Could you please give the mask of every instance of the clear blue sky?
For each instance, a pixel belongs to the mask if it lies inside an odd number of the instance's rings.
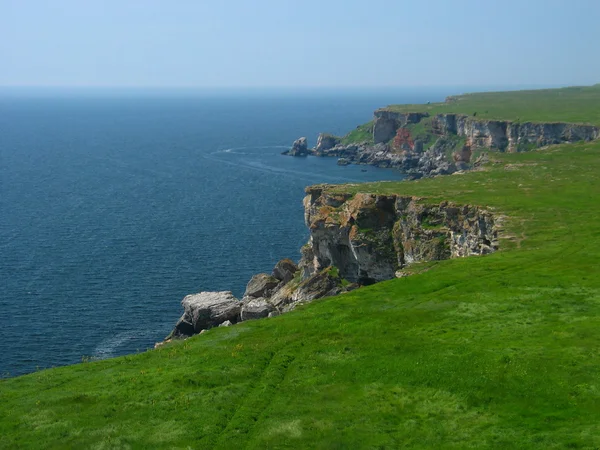
[[[595,84],[600,82],[600,0],[296,0],[0,0],[0,86],[70,86],[253,87],[334,86],[553,85]]]

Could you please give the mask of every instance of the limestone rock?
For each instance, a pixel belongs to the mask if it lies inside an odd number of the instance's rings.
[[[257,298],[255,299],[251,299],[245,302],[244,303],[241,310],[241,320],[243,321],[268,317],[271,312],[276,309],[264,298]]]
[[[298,266],[291,260],[286,258],[279,261],[275,266],[272,273],[273,277],[283,282],[283,283],[287,283],[294,278],[295,274],[298,270]]]
[[[428,117],[429,113],[401,113],[390,111],[385,109],[382,109],[375,111],[374,116],[373,137],[375,144],[382,143],[386,143],[394,137],[398,129],[408,124],[414,124],[420,122],[424,117]]]
[[[332,296],[346,291],[342,284],[342,280],[336,272],[329,267],[315,274],[311,275],[300,283],[294,282],[289,283],[282,287],[269,301],[281,311],[288,311],[292,309],[299,303],[309,302],[316,299],[328,296]]]
[[[182,301],[182,305],[184,308],[184,314],[177,323],[173,331],[169,337],[181,337],[190,336],[198,333],[202,330],[217,326],[222,323],[229,320],[233,323],[239,322],[241,307],[241,302],[228,291],[220,292],[199,292],[201,293],[186,296]]]
[[[462,151],[453,153],[452,157],[453,157],[455,163],[462,162],[466,163],[470,163],[471,162],[472,152],[471,148],[467,145],[464,145],[461,150]]]
[[[167,338],[168,339],[174,337],[182,337],[191,336],[195,334],[194,326],[191,322],[192,319],[184,313],[175,325],[174,329],[171,333]]]
[[[484,209],[474,206],[455,205],[445,202],[438,205],[423,204],[418,198],[395,195],[358,194],[348,197],[340,204],[339,194],[330,193],[322,186],[308,187],[305,201],[305,218],[310,230],[309,242],[303,249],[300,267],[307,278],[330,266],[336,266],[341,278],[363,285],[394,278],[397,271],[408,264],[420,261],[437,260],[490,253],[498,249],[497,232],[493,215]],[[271,300],[277,307],[281,303],[297,301],[290,287],[284,286]]]
[[[231,321],[229,320],[227,320],[225,321],[218,326],[220,327],[228,327],[233,325]]]
[[[292,149],[287,152],[283,153],[292,156],[306,156],[309,154],[307,142],[307,137],[302,137],[293,142]]]
[[[305,302],[320,298],[339,294],[343,290],[340,283],[341,281],[338,276],[333,276],[330,270],[324,270],[319,273],[314,275],[300,284],[294,295],[293,299],[298,302],[299,301]]]
[[[317,140],[317,144],[314,150],[319,153],[326,151],[334,147],[339,144],[340,144],[341,140],[339,137],[324,133],[319,133]]]
[[[434,133],[442,136],[454,134],[466,138],[467,144],[474,149],[486,148],[499,150],[518,151],[530,148],[562,143],[584,141],[588,141],[600,138],[600,128],[590,125],[562,123],[538,123],[489,120],[482,120],[462,114],[438,114],[432,118],[432,126]]]
[[[254,275],[247,285],[244,297],[252,297],[256,298],[263,297],[268,297],[273,289],[277,287],[280,282],[280,280],[270,275],[262,273],[260,274]]]
[[[318,155],[337,157],[339,165],[352,164],[363,164],[400,169],[412,178],[429,177],[450,174],[472,168],[475,162],[471,158],[474,150],[487,149],[502,151],[524,151],[547,145],[600,139],[600,127],[585,124],[516,122],[496,120],[483,120],[474,115],[457,114],[453,113],[439,114],[430,117],[428,113],[401,113],[385,108],[375,111],[372,131],[374,144],[364,143],[344,145],[339,142],[321,140],[322,144],[312,152]],[[426,118],[430,119],[426,128],[439,139],[427,148],[424,142],[419,139],[398,139],[403,137],[408,138],[407,132],[402,130],[408,125],[418,123]],[[456,136],[464,138],[467,145],[461,150],[456,151]]]

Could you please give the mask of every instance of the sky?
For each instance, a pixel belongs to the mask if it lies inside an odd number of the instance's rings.
[[[0,0],[0,86],[233,88],[254,87],[377,87],[520,85],[551,86],[600,84],[600,0],[296,0]]]

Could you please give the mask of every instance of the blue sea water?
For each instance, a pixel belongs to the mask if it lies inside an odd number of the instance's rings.
[[[337,166],[335,158],[295,158],[279,155],[297,137],[307,135],[312,145],[321,130],[341,134],[370,119],[375,108],[391,103],[437,101],[452,93],[442,90],[379,90],[367,91],[241,92],[29,92],[0,92],[0,376],[12,376],[44,368],[80,362],[82,357],[103,358],[146,350],[169,333],[182,311],[180,301],[186,294],[207,290],[230,290],[241,296],[249,278],[257,272],[269,272],[278,260],[285,257],[296,259],[308,236],[303,220],[303,187],[316,183],[342,183],[403,178],[396,171],[358,166]]]

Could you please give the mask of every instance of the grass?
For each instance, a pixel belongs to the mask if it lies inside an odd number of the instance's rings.
[[[373,144],[373,123],[372,121],[365,124],[359,126],[347,134],[342,138],[341,143],[345,145],[365,143]]]
[[[511,448],[527,449],[600,448],[600,246],[600,212],[597,194],[600,190],[600,141],[508,154],[492,153],[484,170],[409,182],[386,182],[328,187],[329,191],[413,195],[435,204],[445,200],[489,207],[501,223],[500,251],[486,256],[415,264],[402,270],[411,276],[372,285],[335,297],[319,300],[282,316],[211,330],[204,334],[140,354],[41,371],[16,378],[0,380],[0,448],[218,448],[386,449],[391,448]],[[481,118],[600,123],[599,86],[534,92],[465,95],[448,104],[401,106],[396,109],[476,113]],[[345,136],[346,143],[372,139],[368,123]],[[411,129],[416,136],[427,132],[427,122]],[[436,230],[435,222],[425,226]]]
[[[415,275],[366,287],[341,296],[320,300],[283,316],[210,330],[206,334],[141,354],[53,369],[0,381],[0,448],[428,448],[600,448],[600,218],[596,193],[600,192],[600,142],[593,142],[519,154],[496,154],[485,171],[416,181],[350,185],[331,189],[419,195],[434,203],[447,199],[462,203],[487,205],[504,218],[500,252],[486,256],[421,264]]]
[[[406,105],[392,105],[385,108],[393,111],[402,112],[428,112],[432,115],[443,113],[457,113],[472,116],[475,112],[478,119],[486,119],[528,122],[563,122],[589,124],[600,126],[600,83],[594,86],[524,91],[467,94],[453,97],[453,101],[441,103]]]

